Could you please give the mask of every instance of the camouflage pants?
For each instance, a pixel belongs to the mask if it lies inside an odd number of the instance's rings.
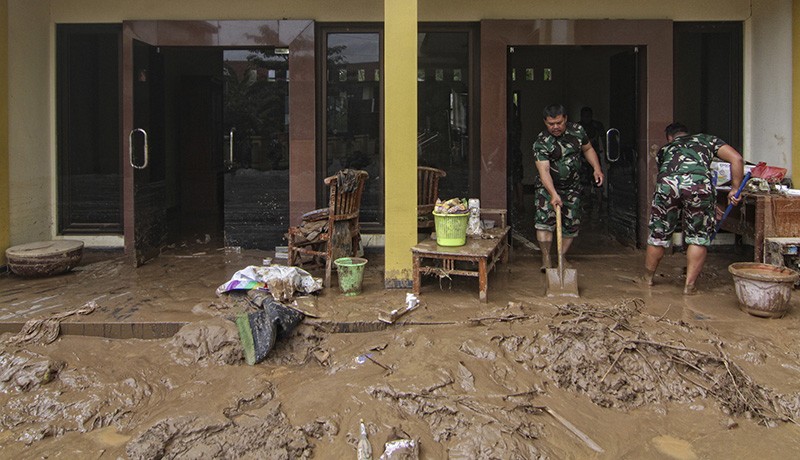
[[[581,188],[571,188],[569,189],[557,189],[563,204],[561,211],[562,223],[562,236],[565,238],[573,238],[577,236],[579,232],[581,212]],[[551,197],[544,187],[537,187],[535,197],[536,202],[535,225],[536,230],[555,231],[556,220],[555,211],[550,202]]]
[[[671,176],[658,180],[652,203],[649,227],[650,233],[648,245],[667,247],[671,246],[671,238],[678,225],[681,211],[683,212],[683,223],[684,241],[688,244],[706,246],[710,245],[710,237],[715,224],[715,193],[709,179],[703,176],[686,174],[688,175]]]

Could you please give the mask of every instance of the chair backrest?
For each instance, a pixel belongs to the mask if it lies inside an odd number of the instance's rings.
[[[418,178],[418,215],[427,214],[433,211],[438,195],[438,187],[440,178],[446,176],[446,172],[440,169],[422,166],[417,166]]]
[[[361,199],[366,182],[369,176],[367,172],[362,170],[344,170],[335,175],[327,178],[323,181],[329,188],[329,220],[333,221],[357,219],[359,215]],[[340,181],[349,181],[349,183],[340,183]]]

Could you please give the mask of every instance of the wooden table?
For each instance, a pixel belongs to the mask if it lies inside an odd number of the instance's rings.
[[[764,239],[771,237],[800,237],[800,196],[785,196],[777,194],[759,193],[745,194],[743,200],[739,205],[734,207],[731,213],[721,227],[724,230],[753,238],[754,243],[754,262],[764,262]],[[724,206],[727,194],[719,192],[717,202]]]
[[[487,303],[488,274],[495,266],[497,261],[507,262],[509,251],[509,227],[498,228],[487,229],[484,233],[492,238],[467,238],[466,245],[456,247],[438,246],[435,240],[428,238],[412,248],[413,262],[413,290],[416,295],[420,294],[421,274],[435,274],[441,276],[456,275],[478,277],[479,281],[479,296],[481,302]],[[462,266],[456,266],[456,262],[465,262],[477,265],[477,270],[471,270]],[[425,260],[433,261],[433,265],[424,265]]]

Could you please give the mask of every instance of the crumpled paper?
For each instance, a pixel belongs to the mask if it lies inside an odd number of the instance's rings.
[[[234,290],[247,290],[267,288],[275,300],[279,302],[291,301],[296,293],[309,294],[322,289],[322,279],[313,277],[310,273],[297,267],[277,265],[272,265],[267,267],[259,266],[249,266],[236,272],[230,280],[217,288],[216,292],[218,296],[224,293]]]

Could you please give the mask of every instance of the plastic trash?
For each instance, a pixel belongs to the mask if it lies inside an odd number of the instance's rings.
[[[385,443],[383,453],[378,460],[419,460],[419,444],[416,440],[408,439],[397,439]]]
[[[358,443],[357,448],[357,460],[372,460],[372,448],[367,435],[366,427],[362,418],[360,421],[360,434]]]

